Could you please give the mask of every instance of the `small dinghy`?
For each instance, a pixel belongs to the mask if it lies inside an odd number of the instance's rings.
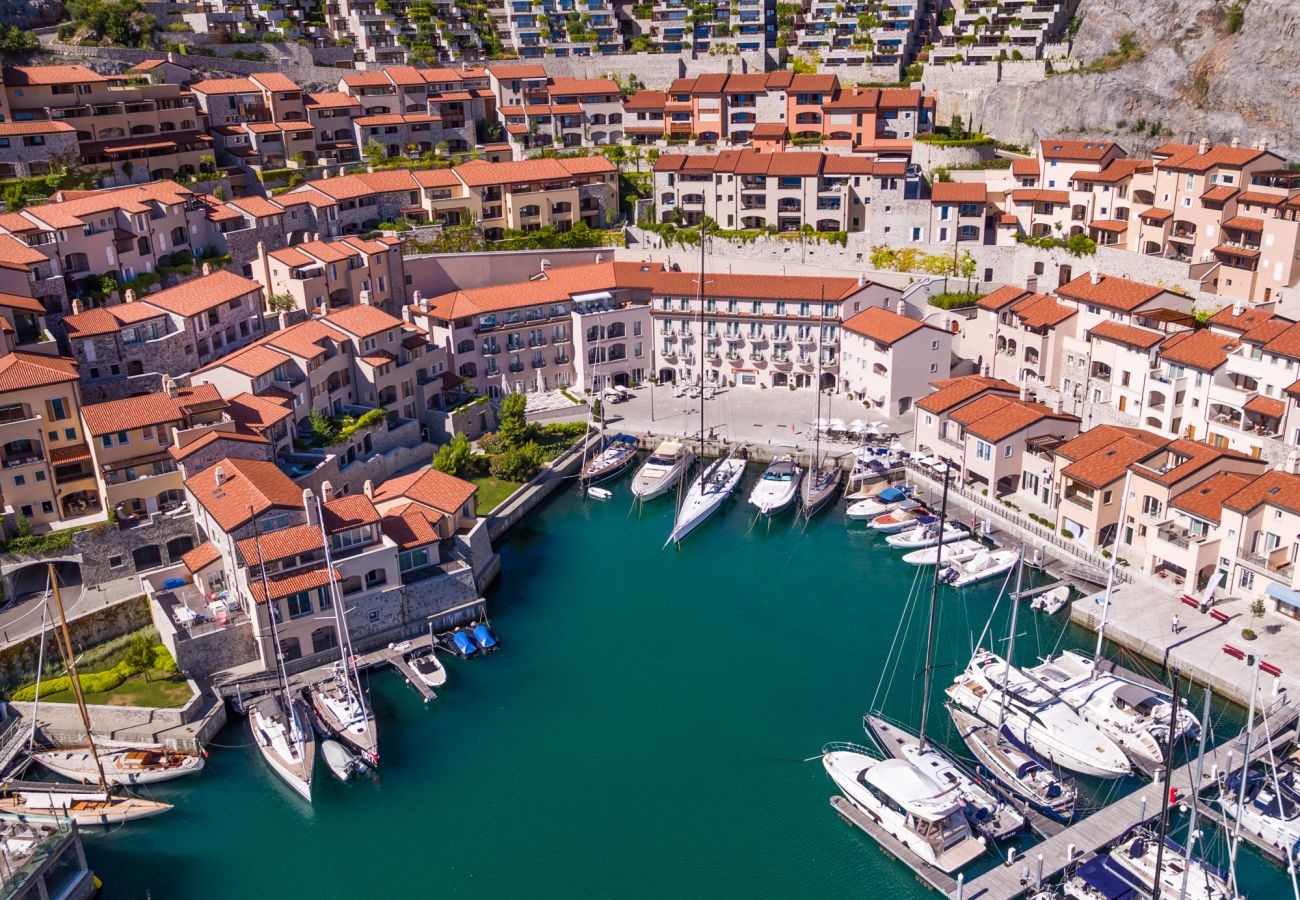
[[[886,543],[896,549],[915,549],[932,547],[941,543],[948,543],[964,539],[970,534],[961,523],[950,521],[944,523],[941,536],[936,517],[922,517],[913,528],[887,536]]]
[[[587,489],[587,495],[593,499],[604,500],[612,499],[613,493],[607,489],[596,486],[592,486]]]
[[[445,685],[447,678],[447,671],[438,658],[435,650],[431,649],[429,653],[422,656],[415,657],[410,660],[411,668],[420,681],[430,688],[436,688]]]
[[[941,574],[940,580],[955,587],[962,587],[982,581],[1010,571],[1017,564],[1018,552],[1011,550],[989,551],[985,550],[967,562],[951,566]]]
[[[361,761],[339,742],[334,740],[324,740],[321,745],[322,754],[327,765],[331,772],[342,781],[347,781],[353,776],[361,773],[365,768]]]
[[[971,539],[963,539],[937,546],[932,546],[912,551],[902,556],[902,561],[910,565],[935,565],[938,561],[946,564],[966,562],[985,550],[985,546],[978,541]]]
[[[931,515],[920,502],[913,500],[907,500],[896,509],[892,511],[876,517],[869,522],[868,527],[873,530],[888,534],[896,533],[917,524],[922,519]]]
[[[903,489],[888,487],[875,496],[866,498],[855,502],[849,505],[846,511],[846,516],[850,519],[873,519],[897,508],[908,499],[908,493]]]
[[[465,631],[461,630],[456,630],[452,636],[452,648],[457,654],[463,658],[467,658],[477,653],[478,649],[473,641]]]
[[[1069,587],[1062,585],[1032,599],[1030,608],[1052,615],[1060,611],[1066,604],[1069,598]]]
[[[498,649],[499,643],[486,623],[477,623],[472,625],[472,635],[474,640],[482,651],[486,653]]]

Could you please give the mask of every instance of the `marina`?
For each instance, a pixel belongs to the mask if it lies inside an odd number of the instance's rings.
[[[927,895],[907,867],[879,852],[859,829],[846,829],[825,805],[834,790],[818,764],[803,761],[831,736],[862,741],[861,721],[904,599],[922,568],[907,565],[871,530],[844,522],[842,500],[806,524],[789,511],[751,528],[754,510],[734,497],[675,551],[659,549],[675,514],[670,497],[635,508],[627,477],[607,482],[612,499],[593,503],[570,481],[509,532],[502,545],[502,577],[485,595],[510,649],[483,660],[442,657],[452,684],[428,704],[395,663],[422,646],[376,648],[361,654],[362,682],[384,735],[384,766],[374,777],[345,782],[318,776],[311,807],[292,797],[254,756],[242,728],[228,727],[216,737],[206,770],[194,777],[151,787],[148,796],[176,803],[172,814],[93,839],[86,849],[116,896],[270,897],[288,890],[398,892],[416,876],[400,863],[377,871],[311,852],[312,835],[346,826],[353,856],[401,853],[434,841],[452,869],[447,891],[455,896],[764,895],[838,897]],[[958,592],[942,586],[935,652],[940,673],[962,663],[1002,584],[1000,580]],[[1097,812],[1070,829],[1074,838],[1041,845],[1027,833],[1014,843],[1018,862],[1010,868],[991,855],[963,873],[965,897],[1019,886],[1023,865],[1036,866],[1036,854],[1090,846],[1087,836],[1106,822]],[[1023,604],[1022,662],[1059,648],[1089,650],[1095,636],[1058,618],[1032,613]],[[234,828],[254,845],[273,844],[279,865],[249,871],[220,864],[197,848],[202,836]],[[1159,789],[1126,778],[1114,820],[1158,807]],[[1248,846],[1238,862],[1246,886],[1282,885],[1285,875]],[[405,838],[394,825],[414,803],[450,810],[418,837]],[[1216,738],[1228,741],[1241,730],[1242,711],[1218,704],[1215,713]],[[892,719],[915,723],[920,697],[913,687],[884,710]],[[559,770],[593,785],[581,814],[571,806],[570,779],[553,777]],[[964,749],[946,715],[939,714],[934,738],[956,752]],[[1105,806],[1115,792],[1084,784],[1086,813]],[[589,547],[607,562],[574,567],[572,548]],[[690,621],[692,641],[669,638],[664,623]],[[286,845],[273,837],[287,828],[302,829],[303,839]],[[675,865],[644,868],[646,848]],[[654,579],[626,580],[613,570],[656,572]],[[739,492],[753,485],[763,466],[749,465]],[[1031,573],[1025,593],[1058,580]],[[815,640],[790,640],[792,620]],[[618,640],[594,640],[594,622]],[[170,859],[173,866],[142,865],[145,857]],[[740,752],[720,751],[744,733]],[[626,871],[645,872],[630,890]],[[702,653],[706,635],[725,636]],[[935,678],[936,704],[948,676]],[[729,827],[743,810],[746,828]]]

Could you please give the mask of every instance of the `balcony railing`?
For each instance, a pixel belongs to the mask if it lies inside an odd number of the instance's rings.
[[[1157,534],[1159,538],[1178,547],[1186,549],[1189,545],[1191,540],[1190,532],[1185,528],[1173,525],[1164,525],[1157,528]]]

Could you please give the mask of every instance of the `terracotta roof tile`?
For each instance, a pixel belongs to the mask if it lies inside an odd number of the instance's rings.
[[[401,327],[401,320],[396,318],[376,307],[364,304],[360,304],[327,314],[324,318],[329,324],[349,334],[363,338],[371,336],[390,329]]]
[[[1237,194],[1237,188],[1227,185],[1215,185],[1202,193],[1200,200],[1213,203],[1225,203]]]
[[[220,527],[229,532],[250,519],[274,507],[302,509],[302,491],[274,463],[228,457],[186,480],[186,487]],[[225,481],[218,486],[216,479],[217,470],[223,470]]]
[[[1160,447],[1166,443],[1165,439],[1140,429],[1108,425],[1100,425],[1094,427],[1055,449],[1056,454],[1068,459],[1077,461],[1103,449],[1111,443],[1125,438],[1129,438],[1145,442],[1151,450]]]
[[[1165,289],[1158,286],[1145,284],[1114,276],[1102,275],[1097,283],[1093,285],[1090,274],[1085,274],[1058,288],[1056,293],[1060,296],[1073,300],[1128,312],[1135,310],[1163,293]]]
[[[1189,334],[1172,343],[1167,340],[1160,352],[1161,357],[1170,362],[1204,371],[1214,371],[1226,361],[1228,355],[1240,345],[1239,340],[1208,330],[1203,330]]]
[[[1244,332],[1241,336],[1241,341],[1263,346],[1280,336],[1290,329],[1294,323],[1279,317],[1261,322]]]
[[[891,346],[906,337],[924,328],[931,327],[918,320],[909,318],[882,307],[870,307],[846,320],[842,326],[844,330],[855,333],[875,342]]]
[[[370,498],[363,494],[352,494],[336,498],[322,505],[324,522],[327,531],[331,534],[380,522],[380,516]]]
[[[1106,321],[1090,329],[1089,334],[1093,336],[1144,349],[1149,349],[1162,341],[1166,337],[1162,333],[1110,321]]]
[[[1256,395],[1243,406],[1244,410],[1259,415],[1276,418],[1280,418],[1284,415],[1286,407],[1283,401],[1261,395]]]
[[[774,276],[716,273],[710,272],[705,275],[705,296],[747,299],[778,299],[808,301],[824,299],[829,302],[843,299],[862,289],[857,278],[796,276],[788,275]],[[660,272],[654,277],[654,295],[695,296],[698,290],[699,276],[694,272]]]
[[[292,414],[291,402],[279,397],[253,395],[245,392],[229,398],[229,413],[239,429],[250,433],[259,434]]]
[[[1264,223],[1262,219],[1238,215],[1230,218],[1222,222],[1222,227],[1236,229],[1254,233],[1263,231]]]
[[[202,80],[190,85],[190,91],[197,93],[219,95],[243,93],[260,93],[261,89],[247,78],[222,78]]]
[[[324,545],[319,526],[312,524],[302,524],[295,526],[261,533],[260,537],[250,537],[236,542],[236,551],[245,566],[256,566],[258,562],[258,543],[260,543],[261,560],[267,562],[301,556],[318,550],[323,551]]]
[[[1157,160],[1155,164],[1158,168],[1174,169],[1197,172],[1204,172],[1216,167],[1240,168],[1263,155],[1263,151],[1248,147],[1233,147],[1222,145],[1211,146],[1206,153],[1201,153],[1197,145],[1186,145],[1166,144],[1156,152],[1169,155],[1164,159]]]
[[[1018,394],[1019,386],[1001,379],[976,375],[972,375],[932,382],[935,391],[917,401],[917,405],[931,412],[942,413],[987,391],[1003,392],[1014,395]]]
[[[1043,158],[1077,161],[1099,161],[1109,154],[1117,150],[1122,153],[1122,148],[1112,142],[1050,139],[1045,139],[1040,142],[1040,151]]]
[[[177,397],[171,398],[166,391],[82,406],[82,416],[90,435],[95,438],[108,433],[163,425],[184,420],[186,411],[200,407],[220,408],[224,403],[216,387],[210,384],[203,384],[188,388],[178,388]]]
[[[972,417],[966,424],[966,432],[988,441],[998,442],[1046,419],[1053,419],[1078,424],[1081,419],[1072,415],[1055,412],[1043,404],[995,395],[987,395],[950,414],[951,418],[958,419],[958,415],[966,412],[968,408],[981,403],[988,403],[989,408],[980,415]]]
[[[0,307],[29,312],[39,315],[45,315],[47,311],[41,301],[35,298],[5,293],[0,293]]]
[[[192,317],[251,293],[259,293],[262,289],[259,283],[223,269],[190,280],[160,292],[149,295],[145,299],[148,304],[187,317]]]
[[[1034,189],[1014,189],[1009,192],[1010,199],[1016,203],[1025,203],[1038,202],[1058,204],[1065,204],[1069,202],[1069,191]]]
[[[1208,325],[1244,332],[1263,322],[1270,320],[1273,316],[1273,312],[1257,307],[1244,307],[1240,315],[1234,314],[1234,305],[1230,304],[1215,312],[1208,321]]]
[[[983,182],[940,182],[932,185],[931,192],[931,198],[933,202],[946,203],[973,203],[982,204],[987,202],[987,190]]]
[[[1060,471],[1068,477],[1100,489],[1105,487],[1123,476],[1130,465],[1151,454],[1152,445],[1140,439],[1124,436],[1109,442],[1102,448],[1072,463]]]
[[[25,66],[4,67],[3,75],[3,85],[13,87],[99,83],[109,81],[109,79],[82,65],[76,64],[67,65]]]
[[[1268,471],[1223,500],[1224,507],[1247,514],[1262,504],[1268,504],[1300,515],[1300,476],[1278,471]]]
[[[256,444],[266,448],[269,455],[269,441],[265,438],[256,435],[244,434],[239,432],[209,431],[197,439],[181,447],[170,447],[168,453],[178,461],[182,461],[195,453],[221,441],[230,441],[240,444]]]
[[[0,357],[0,393],[70,382],[78,381],[77,365],[74,359],[21,352],[14,352]]]
[[[415,503],[410,503],[387,511],[381,521],[381,527],[385,535],[396,543],[400,551],[432,543],[438,540],[437,523],[446,516],[441,513]]]
[[[1030,292],[1016,286],[1008,284],[1004,285],[981,298],[977,304],[979,308],[994,311],[1000,310],[1030,295]]]
[[[330,582],[329,572],[323,564],[320,568],[274,575],[267,578],[265,586],[261,578],[249,579],[249,588],[254,600],[259,603],[265,603],[268,598],[265,587],[270,587],[269,599],[277,600],[301,592],[325,586]],[[334,575],[336,579],[341,577],[336,568]]]
[[[206,541],[181,556],[188,570],[192,573],[197,573],[220,558],[220,553],[211,541]]]
[[[1012,307],[1012,313],[1021,320],[1023,326],[1031,328],[1050,328],[1065,321],[1076,314],[1076,310],[1062,304],[1049,295],[1035,294],[1017,301]]]
[[[478,488],[474,484],[436,470],[430,467],[385,482],[376,489],[374,499],[376,503],[400,499],[415,501],[447,514],[455,514],[473,495]]]
[[[1170,506],[1186,511],[1203,520],[1217,524],[1221,521],[1222,507],[1228,498],[1239,492],[1253,481],[1252,477],[1235,473],[1224,472],[1213,475],[1191,489],[1176,496],[1170,501]]]
[[[1039,176],[1041,172],[1039,160],[1035,158],[1025,158],[1017,157],[1012,160],[1011,168],[1012,174],[1018,177],[1028,177]]]

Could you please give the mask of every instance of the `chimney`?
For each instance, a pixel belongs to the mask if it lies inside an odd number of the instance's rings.
[[[125,303],[130,303],[136,301],[136,295],[133,289],[128,288],[124,293],[124,297],[123,298]]]
[[[226,478],[224,467],[218,465],[215,469],[214,474],[214,484],[218,486],[225,484]]]
[[[164,375],[162,381],[163,390],[169,398],[174,399],[178,398],[178,390],[175,380],[169,375]]]
[[[981,373],[983,377],[990,377],[991,373],[991,368],[987,363],[982,366]]]
[[[306,514],[306,523],[313,526],[318,525],[316,503],[314,494],[310,488],[305,488],[302,493],[303,502]]]
[[[363,485],[363,492],[366,497],[373,500],[374,494],[373,482],[368,478]]]
[[[1022,382],[1020,386],[1019,395],[1019,399],[1023,402],[1028,400],[1029,388],[1027,382]]]
[[[907,303],[900,297],[896,305],[896,312],[901,316],[906,316],[907,312]]]
[[[201,270],[201,274],[205,276],[212,274],[212,268],[210,262],[205,261],[202,265]]]
[[[867,283],[867,279],[865,273],[860,273],[858,277],[858,284],[859,288],[864,288]]]
[[[321,487],[322,501],[325,503],[331,502],[335,497],[333,486],[330,481],[327,480],[322,483]]]
[[[1230,146],[1233,148],[1237,148],[1240,147],[1240,141],[1239,137],[1234,135],[1230,142]]]
[[[341,177],[346,175],[346,168],[343,166],[339,166],[337,174]]]
[[[73,297],[70,301],[71,310],[73,315],[81,314],[82,310],[81,299]]]
[[[1259,148],[1261,152],[1267,152],[1269,149],[1269,140],[1265,137],[1260,140],[1259,144]]]
[[[322,237],[320,233],[318,232],[313,234],[312,239],[317,242],[321,241]]]
[[[543,258],[540,263],[540,270],[544,273],[550,268],[552,264],[550,260],[546,258]]]
[[[603,260],[603,254],[596,254],[595,259],[595,264],[600,264]]]
[[[1204,137],[1200,139],[1198,146],[1198,152],[1200,155],[1204,155],[1208,152],[1210,145],[1208,139]]]
[[[1094,269],[1089,272],[1090,283],[1093,285],[1100,285],[1102,278],[1101,273]]]
[[[169,51],[166,56],[166,62],[176,64],[176,56],[175,52]]]
[[[1300,474],[1300,452],[1292,451],[1288,455],[1285,465],[1285,471],[1290,474]]]
[[[1239,317],[1243,315],[1245,310],[1245,305],[1239,301],[1232,306],[1232,315],[1235,317]]]
[[[326,296],[321,297],[321,302],[319,306],[319,315],[322,316],[328,315],[330,311],[329,298]]]
[[[417,291],[415,297],[418,307],[422,312],[427,313],[429,310],[429,300]]]
[[[368,306],[372,304],[372,296],[370,291],[366,290],[362,290],[359,294],[358,298],[359,304]]]
[[[1058,394],[1052,402],[1052,408],[1054,413],[1059,415],[1063,413],[1064,405],[1064,400],[1062,396]]]

